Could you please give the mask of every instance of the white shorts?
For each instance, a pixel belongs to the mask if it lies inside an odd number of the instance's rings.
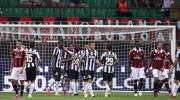
[[[20,72],[22,68],[23,67],[13,67],[11,74],[11,79],[20,80],[26,80],[26,76],[25,69],[21,75]]]
[[[168,76],[169,72],[169,69],[164,69],[164,71],[162,73],[162,77],[161,77],[163,80],[169,78],[169,74]]]
[[[157,79],[161,80],[165,79],[162,71],[158,69],[154,69],[152,70],[153,78],[159,78]]]
[[[131,74],[131,78],[134,80],[138,80],[142,78],[145,78],[145,75],[144,68],[139,68],[131,67],[131,72],[132,70]]]

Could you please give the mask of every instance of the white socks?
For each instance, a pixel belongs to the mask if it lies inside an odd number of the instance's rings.
[[[49,82],[49,84],[48,88],[50,89],[55,82],[56,81],[52,78]]]
[[[105,93],[108,94],[110,90],[110,89],[108,84],[105,85],[106,91]]]
[[[59,81],[56,81],[55,83],[55,87],[54,92],[55,90],[56,95],[58,95],[59,85]]]
[[[32,94],[35,87],[35,84],[33,83],[30,84],[29,94],[33,95]]]
[[[176,96],[178,88],[179,88],[179,85],[178,85],[174,83],[172,89],[173,96]]]
[[[91,96],[95,96],[94,95],[92,88],[92,83],[87,83],[87,87],[86,87],[89,91],[91,95]]]

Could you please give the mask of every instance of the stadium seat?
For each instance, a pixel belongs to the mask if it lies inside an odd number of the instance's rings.
[[[54,22],[56,21],[55,17],[49,16],[43,18],[43,22],[51,22],[49,23]]]
[[[8,5],[8,4],[7,0],[0,0],[0,7],[2,8],[3,7],[7,7]]]
[[[68,17],[67,20],[68,24],[78,24],[80,21],[79,17]]]
[[[90,9],[88,8],[74,8],[74,16],[80,17],[83,18],[89,18],[90,16]]]
[[[122,18],[121,17],[120,22],[122,25],[127,25],[129,20],[129,18]]]
[[[5,8],[3,14],[6,16],[12,17],[17,16],[15,17],[25,16],[29,16],[29,9],[27,8]]]
[[[49,16],[60,17],[60,9],[58,8],[44,8],[43,11],[43,16],[42,14],[43,18],[45,16]]]
[[[43,8],[35,8],[33,9],[32,10],[32,16],[35,17],[42,17],[43,15]]]
[[[95,25],[98,20],[100,20],[100,18],[96,17],[92,17],[89,23],[92,25]]]
[[[6,16],[0,16],[0,23],[7,23],[8,21],[8,17]]]
[[[19,0],[5,0],[3,1],[7,1],[8,5],[8,7],[17,7],[19,3]]]
[[[19,21],[22,23],[28,23],[32,22],[32,18],[30,17],[19,17]]]
[[[75,15],[74,12],[74,8],[65,8],[61,9],[61,16],[62,18],[73,17]]]

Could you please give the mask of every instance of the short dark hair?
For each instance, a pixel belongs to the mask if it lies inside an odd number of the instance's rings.
[[[23,42],[19,39],[15,41],[18,42],[22,43]]]
[[[34,48],[35,47],[35,43],[36,42],[32,41],[30,43],[30,48]]]
[[[176,42],[177,46],[179,46],[180,48],[180,41],[178,41]]]
[[[112,50],[112,45],[108,44],[106,48],[108,50]]]

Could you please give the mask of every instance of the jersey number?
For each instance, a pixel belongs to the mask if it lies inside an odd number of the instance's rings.
[[[27,54],[27,62],[31,63],[32,61],[32,55],[31,54]]]
[[[106,58],[106,62],[105,65],[113,65],[113,58],[108,58],[110,57]]]

